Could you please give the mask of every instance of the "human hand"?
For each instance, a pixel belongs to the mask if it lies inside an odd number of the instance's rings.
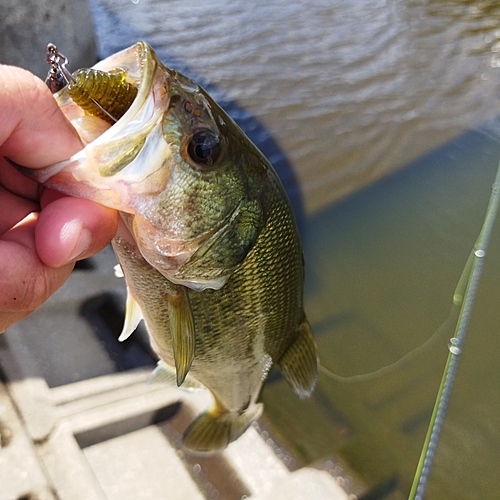
[[[0,65],[0,333],[28,315],[51,296],[64,282],[71,272],[76,261],[91,256],[105,247],[115,234],[117,225],[117,212],[89,201],[61,195],[43,187],[19,173],[6,159],[30,168],[40,168],[68,158],[83,147],[78,135],[59,109],[54,98],[44,83],[32,74],[19,68]]]

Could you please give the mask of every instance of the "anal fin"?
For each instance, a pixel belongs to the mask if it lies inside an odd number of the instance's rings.
[[[172,337],[173,351],[175,364],[177,375],[177,385],[180,387],[189,371],[194,358],[195,348],[195,330],[194,321],[187,293],[185,288],[180,286],[175,294],[168,294],[168,310],[170,322],[170,329]]]
[[[160,359],[147,382],[147,384],[164,383],[173,386],[177,386],[177,379],[176,370]],[[191,392],[206,389],[203,385],[193,378],[188,375],[185,379],[180,387],[180,389]]]
[[[317,380],[318,368],[318,359],[316,346],[311,328],[306,319],[299,327],[298,337],[288,348],[277,363],[283,376],[298,396],[302,399],[309,397],[313,391]]]
[[[261,416],[263,409],[263,403],[257,403],[252,405],[240,414],[240,413],[221,411],[217,405],[213,408],[201,414],[187,429],[184,434],[182,443],[184,448],[194,453],[203,454],[210,454],[225,449],[229,443],[235,440],[243,434],[253,421]]]

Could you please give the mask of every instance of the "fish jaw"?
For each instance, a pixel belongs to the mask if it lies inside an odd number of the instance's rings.
[[[142,193],[153,194],[162,190],[169,179],[168,159],[171,155],[169,144],[164,140],[162,129],[162,117],[168,106],[168,74],[151,47],[145,42],[138,43],[99,62],[93,68],[105,71],[121,68],[127,72],[127,78],[138,87],[138,93],[132,105],[116,123],[110,126],[98,117],[84,116],[84,112],[69,96],[67,87],[58,92],[55,97],[61,110],[78,131],[85,145],[83,149],[68,159],[41,169],[18,168],[24,174],[48,187],[65,194],[88,199],[117,210],[134,213],[134,206]]]
[[[144,42],[139,43],[100,62],[93,68],[109,74],[118,68],[124,73],[127,82],[135,85],[138,91],[130,107],[112,126],[97,117],[86,115],[64,88],[55,97],[62,111],[75,127],[86,144],[82,150],[66,160],[39,170],[23,170],[30,177],[59,192],[88,199],[121,212],[123,220],[144,258],[165,277],[173,283],[199,291],[222,288],[253,246],[264,224],[267,199],[264,195],[269,179],[268,171],[271,167],[238,127],[201,87],[183,75],[164,66],[157,58],[152,48]],[[209,161],[203,156],[209,148]]]

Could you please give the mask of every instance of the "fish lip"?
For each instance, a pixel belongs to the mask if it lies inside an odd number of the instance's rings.
[[[82,149],[68,159],[40,169],[23,170],[24,174],[48,187],[65,194],[88,199],[111,208],[127,212],[134,213],[133,200],[133,186],[144,182],[149,176],[155,176],[170,153],[170,148],[162,134],[162,117],[169,104],[168,81],[171,76],[167,73],[150,45],[143,41],[139,42],[100,61],[92,68],[108,72],[119,67],[127,72],[127,78],[138,85],[137,95],[129,108],[120,119],[85,145]],[[71,122],[85,116],[84,112],[69,96],[68,88],[66,87],[54,95],[60,109]],[[135,157],[130,155],[131,146],[137,146]],[[153,150],[155,155],[155,161],[149,161]]]
[[[147,127],[147,123],[154,113],[157,102],[153,90],[155,72],[158,66],[158,60],[154,51],[150,45],[143,41],[140,41],[130,47],[112,55],[95,64],[92,69],[108,72],[119,68],[127,72],[127,78],[133,81],[138,87],[137,95],[129,108],[122,117],[95,139],[87,144],[84,149],[96,149],[102,145],[119,140],[124,140],[127,135],[142,130]],[[84,116],[84,112],[76,105],[69,95],[68,86],[54,95],[62,112],[69,117],[75,112],[75,106],[81,110],[79,115]]]

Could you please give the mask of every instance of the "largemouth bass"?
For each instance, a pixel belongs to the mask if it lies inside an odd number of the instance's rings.
[[[300,398],[307,398],[313,390],[317,377],[317,356],[315,342],[303,309],[304,266],[301,243],[289,201],[272,166],[232,120],[200,86],[181,74],[164,66],[147,43],[139,43],[100,62],[93,68],[110,75],[117,74],[137,91],[130,106],[114,124],[87,114],[77,102],[81,90],[64,88],[55,96],[62,110],[77,129],[86,144],[84,149],[67,160],[28,174],[47,186],[67,194],[89,199],[120,211],[122,223],[112,244],[124,274],[128,290],[125,325],[120,340],[132,334],[141,319],[145,321],[152,345],[161,360],[156,371],[157,376],[174,379],[178,386],[201,384],[210,390],[214,399],[214,406],[198,417],[186,430],[183,441],[185,447],[196,452],[212,452],[220,450],[243,433],[262,412],[259,396],[270,369],[274,363]]]

